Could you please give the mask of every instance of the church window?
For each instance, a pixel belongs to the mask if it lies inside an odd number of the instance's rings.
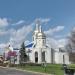
[[[65,56],[63,54],[63,64],[65,64]]]
[[[35,61],[37,64],[38,60],[38,52],[35,52]]]

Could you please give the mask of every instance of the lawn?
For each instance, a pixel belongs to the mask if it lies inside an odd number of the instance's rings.
[[[62,69],[62,65],[54,64],[47,64],[46,68],[43,66],[34,66],[28,65],[22,66],[18,66],[16,67],[24,70],[28,70],[32,71],[45,73],[57,75],[64,75],[64,71]]]

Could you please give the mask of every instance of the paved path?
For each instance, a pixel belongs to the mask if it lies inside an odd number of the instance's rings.
[[[0,75],[40,75],[42,74],[37,74],[30,72],[28,72],[24,71],[26,72],[20,71],[13,69],[4,68],[0,67]]]

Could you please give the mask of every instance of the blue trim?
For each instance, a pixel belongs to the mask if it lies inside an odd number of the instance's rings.
[[[33,43],[31,43],[26,46],[24,47],[29,48],[33,46]]]

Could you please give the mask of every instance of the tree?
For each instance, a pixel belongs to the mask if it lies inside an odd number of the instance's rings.
[[[69,53],[69,60],[73,63],[75,63],[75,27],[71,32],[69,38],[68,37],[68,42],[66,46],[66,48]]]
[[[21,44],[20,53],[20,63],[26,62],[27,58],[26,51],[25,47],[24,42]]]
[[[70,52],[75,52],[75,27],[70,34],[69,39],[68,37],[68,42],[66,46],[66,49]]]

